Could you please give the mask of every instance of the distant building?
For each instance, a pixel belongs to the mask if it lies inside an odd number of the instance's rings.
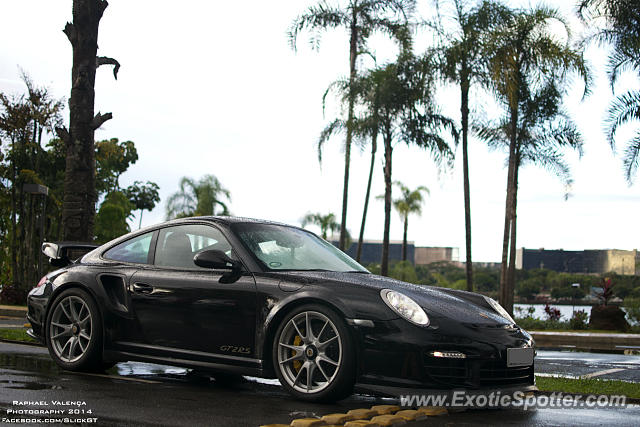
[[[407,242],[407,260],[416,265],[426,265],[431,263],[444,261],[451,262],[457,262],[459,258],[459,249],[451,247],[416,247],[413,241]],[[382,241],[364,240],[363,242],[362,253],[360,262],[364,265],[376,263],[380,264],[382,255]],[[400,261],[402,258],[402,241],[390,241],[389,248],[389,262]],[[345,252],[351,257],[355,259],[357,251],[357,240],[355,240]],[[336,246],[338,246],[338,240],[335,236],[329,240]]]
[[[415,247],[415,265],[427,265],[432,263],[445,261],[448,262],[455,262],[459,261],[459,248],[449,247]]]
[[[374,263],[378,264],[381,262],[382,254],[382,241],[363,240],[362,251],[360,263],[363,265],[374,264]],[[389,260],[390,262],[402,260],[402,241],[390,241],[389,248]],[[414,261],[415,247],[414,242],[407,242],[407,260],[413,263]],[[345,252],[354,259],[356,259],[357,249],[357,239],[352,241],[351,245]],[[331,238],[330,242],[336,246],[338,246],[338,238]]]
[[[635,275],[638,255],[638,250],[619,250],[615,249],[595,250],[573,251],[537,249],[531,249],[521,248],[516,251],[516,268],[528,270],[544,268],[560,272],[594,274],[600,274],[610,272],[627,275]]]

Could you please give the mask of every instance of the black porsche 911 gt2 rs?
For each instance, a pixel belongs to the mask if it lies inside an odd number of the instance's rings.
[[[346,398],[356,387],[383,394],[422,393],[437,390],[530,390],[534,388],[534,342],[496,301],[475,293],[416,285],[374,275],[326,241],[305,230],[277,223],[230,217],[201,217],[175,220],[136,231],[98,247],[74,242],[43,243],[43,251],[54,265],[62,268],[46,275],[28,295],[28,318],[33,328],[28,333],[47,344],[51,357],[65,370],[102,370],[120,361],[133,360],[175,365],[217,373],[277,377],[284,388],[297,398],[319,402]],[[76,260],[78,251],[87,253]]]

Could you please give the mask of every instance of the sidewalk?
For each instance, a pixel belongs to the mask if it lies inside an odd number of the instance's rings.
[[[536,343],[536,347],[541,348],[557,348],[583,350],[589,351],[594,350],[613,351],[636,350],[640,350],[640,334],[611,333],[571,332],[555,331],[529,331]]]
[[[27,310],[27,306],[18,306],[0,305],[0,316],[20,318],[26,318]]]

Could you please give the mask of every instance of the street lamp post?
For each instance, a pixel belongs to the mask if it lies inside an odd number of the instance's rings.
[[[572,296],[572,318],[575,314],[575,296]],[[571,285],[574,289],[582,287],[581,286],[580,283],[574,283]]]
[[[30,194],[34,195],[39,194],[43,195],[42,210],[40,221],[40,247],[44,240],[44,233],[46,213],[46,205],[49,188],[46,186],[38,184],[23,184],[23,191]],[[42,257],[38,255],[38,276],[42,276]]]

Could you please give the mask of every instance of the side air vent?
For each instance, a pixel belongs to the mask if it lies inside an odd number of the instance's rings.
[[[109,300],[113,307],[120,311],[128,312],[126,301],[126,289],[124,279],[122,276],[104,274],[99,277],[101,283],[104,288]]]

